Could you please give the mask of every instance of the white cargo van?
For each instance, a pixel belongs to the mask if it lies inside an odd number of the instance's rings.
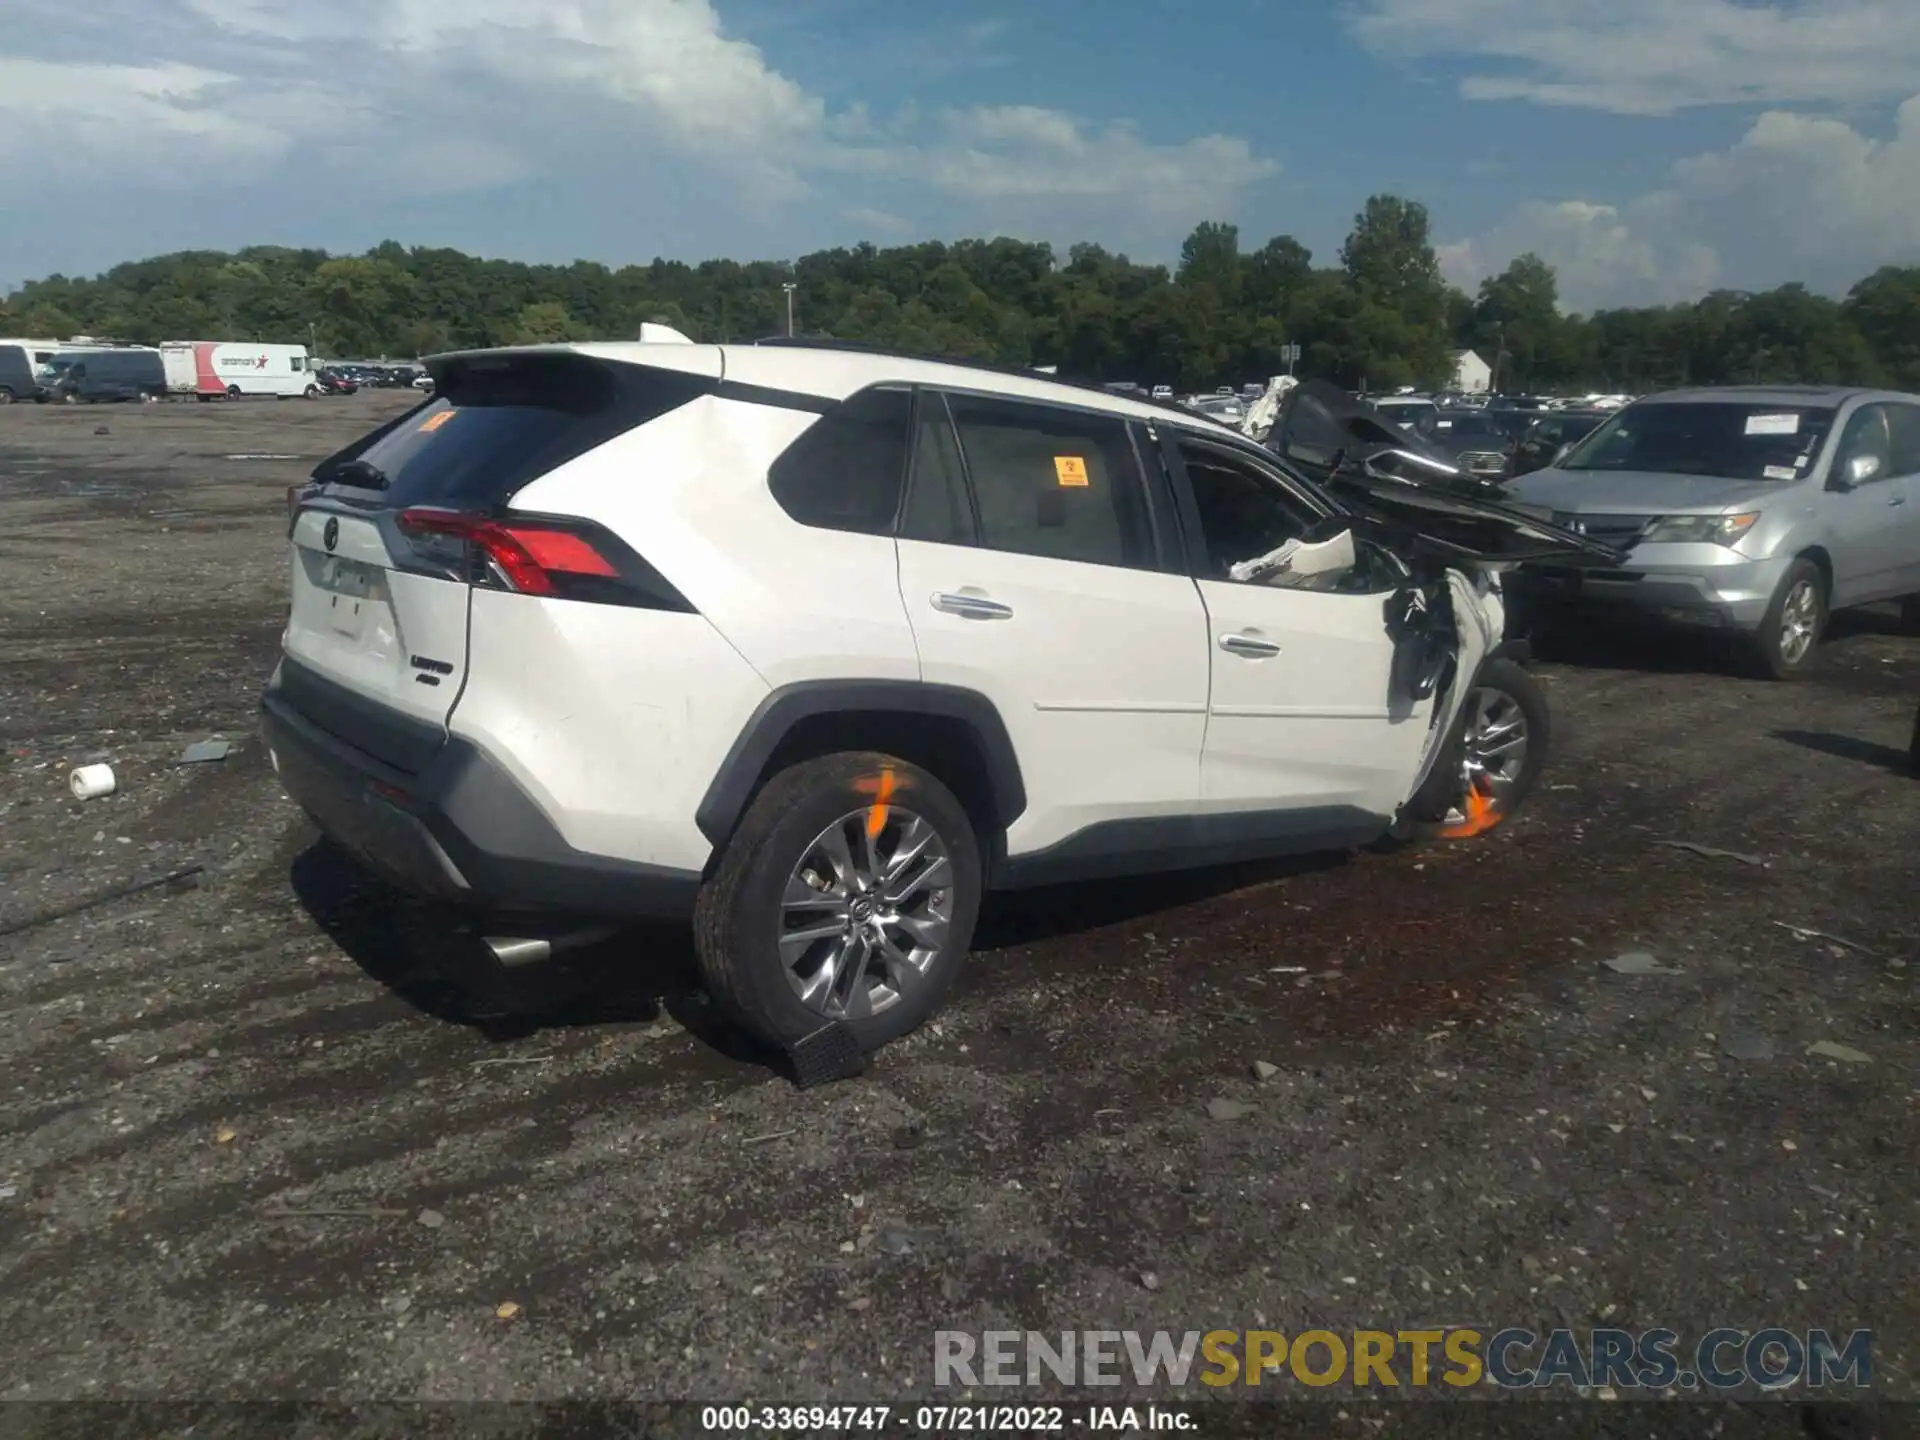
[[[304,345],[283,345],[248,342],[169,342],[161,347],[170,392],[210,400],[217,397],[240,398],[244,396],[317,397],[322,393]]]

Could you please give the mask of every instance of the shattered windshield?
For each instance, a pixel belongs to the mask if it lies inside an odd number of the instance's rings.
[[[1640,405],[1623,410],[1582,441],[1557,467],[1567,471],[1633,471],[1708,476],[1732,480],[1794,481],[1809,473],[1835,417],[1834,407],[1753,402],[1681,402]]]

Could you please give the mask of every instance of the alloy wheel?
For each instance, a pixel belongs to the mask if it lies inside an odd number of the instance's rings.
[[[1804,661],[1816,642],[1819,623],[1820,602],[1816,585],[1809,579],[1801,579],[1792,586],[1783,602],[1779,625],[1779,652],[1781,661],[1788,666],[1796,666]]]
[[[953,869],[946,844],[926,818],[896,804],[861,808],[828,825],[810,843],[791,873],[782,896],[778,944],[783,971],[796,996],[806,1007],[831,1020],[861,1019],[884,1013],[922,982],[951,937]]]
[[[1461,773],[1462,795],[1479,795],[1496,815],[1507,810],[1526,768],[1530,739],[1526,715],[1518,700],[1503,690],[1476,686],[1467,697]],[[1456,807],[1448,814],[1448,825],[1462,824],[1469,818],[1464,808]]]

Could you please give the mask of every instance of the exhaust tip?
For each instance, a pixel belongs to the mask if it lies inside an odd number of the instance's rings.
[[[504,967],[516,968],[538,964],[550,958],[553,952],[553,943],[548,939],[487,936],[481,941],[496,961]]]
[[[507,968],[519,968],[543,963],[559,952],[594,944],[613,936],[617,931],[610,927],[600,927],[545,937],[523,937],[483,936],[482,943],[498,963]]]

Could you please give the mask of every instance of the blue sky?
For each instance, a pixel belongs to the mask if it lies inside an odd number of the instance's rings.
[[[1168,261],[1197,220],[1233,220],[1249,246],[1291,232],[1329,264],[1365,196],[1389,190],[1427,203],[1449,275],[1468,286],[1528,248],[1557,264],[1570,308],[1647,303],[1798,280],[1835,294],[1881,263],[1920,263],[1920,4],[1908,0],[1067,0],[432,0],[91,0],[49,25],[44,0],[0,1],[0,286],[57,270],[78,274],[167,249],[272,242],[355,250],[387,237],[521,259],[784,258],[827,245],[1005,233],[1054,242],[1091,239],[1142,258]]]

